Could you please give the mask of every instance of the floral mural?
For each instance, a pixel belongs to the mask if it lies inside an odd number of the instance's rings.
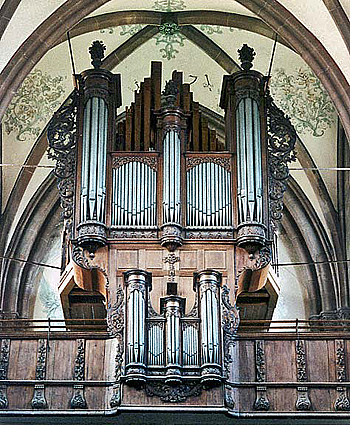
[[[289,116],[298,133],[310,132],[314,137],[319,137],[323,136],[326,130],[330,128],[335,121],[335,109],[329,97],[320,82],[311,70],[299,68],[295,74],[287,74],[284,69],[278,69],[273,75],[271,82],[271,92],[277,105]]]
[[[53,77],[39,70],[36,70],[28,75],[12,100],[4,116],[4,126],[6,133],[17,132],[16,140],[24,141],[31,136],[37,137],[48,120],[61,103],[65,91],[62,85],[63,77],[59,76]]]

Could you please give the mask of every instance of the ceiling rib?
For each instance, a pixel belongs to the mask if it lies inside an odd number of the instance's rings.
[[[222,67],[227,73],[231,74],[234,72],[240,71],[241,67],[220,47],[202,32],[191,25],[180,26],[180,32],[189,40],[206,53],[210,57]]]
[[[71,38],[94,31],[124,25],[141,24],[158,26],[165,22],[176,22],[179,26],[200,24],[213,25],[242,29],[264,36],[273,40],[275,39],[275,32],[260,19],[249,16],[232,13],[200,10],[168,13],[145,10],[143,11],[138,10],[136,11],[128,11],[114,12],[95,16],[83,19],[80,23],[70,30],[70,34]],[[54,44],[57,45],[67,40],[66,37],[62,37]],[[290,48],[290,45],[280,38],[279,42]]]
[[[139,47],[149,40],[156,34],[158,33],[158,27],[148,25],[132,36],[121,45],[112,52],[104,59],[103,63],[103,67],[108,70],[112,70],[120,63],[125,59],[134,51]]]

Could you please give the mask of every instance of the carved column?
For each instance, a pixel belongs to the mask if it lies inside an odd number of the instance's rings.
[[[336,369],[337,381],[339,382],[339,386],[337,388],[337,398],[335,402],[334,401],[334,406],[335,410],[340,411],[350,411],[350,403],[347,394],[346,387],[340,385],[346,381],[346,373],[344,345],[344,340],[335,340],[336,358]]]
[[[296,342],[296,357],[297,377],[297,381],[301,383],[307,381],[306,357],[305,346],[305,341],[297,339]],[[311,410],[311,402],[308,395],[308,388],[305,386],[297,386],[297,393],[296,410]]]
[[[7,390],[7,386],[1,384],[1,381],[7,379],[8,369],[9,364],[10,344],[10,339],[3,339],[1,343],[0,360],[0,409],[5,409],[8,407]]]
[[[77,352],[75,360],[74,370],[73,377],[74,381],[84,381],[85,377],[85,339],[77,339]],[[74,384],[73,389],[73,396],[70,402],[70,407],[74,409],[77,408],[86,408],[87,406],[84,394],[84,385],[80,384]]]
[[[77,185],[76,204],[77,214],[76,219],[77,243],[93,252],[99,247],[106,244],[106,188],[107,166],[107,153],[111,148],[111,144],[115,134],[115,112],[121,101],[119,76],[100,68],[102,59],[104,55],[105,46],[100,41],[95,41],[90,49],[94,69],[85,70],[79,77],[78,140]]]
[[[166,383],[175,383],[180,381],[181,370],[180,369],[181,359],[180,355],[181,351],[181,346],[180,319],[185,309],[185,299],[174,295],[169,296],[161,299],[161,311],[165,313],[166,323],[166,363],[167,373]]]
[[[47,347],[47,339],[39,339],[38,342],[37,365],[36,366],[36,380],[39,381],[45,380],[46,376]],[[34,387],[34,394],[32,399],[31,404],[34,409],[43,409],[47,407],[47,402],[45,396],[45,388],[44,384],[36,384]]]
[[[222,375],[221,360],[220,321],[220,309],[219,294],[220,290],[221,276],[219,272],[212,270],[204,270],[197,274],[197,286],[199,291],[201,327],[202,364],[202,381],[207,385],[218,385],[221,381]]]
[[[255,340],[255,354],[256,376],[256,380],[260,385],[256,387],[256,400],[254,404],[254,410],[260,410],[267,411],[270,407],[270,403],[267,397],[267,388],[263,385],[266,380],[266,368],[265,361],[264,340]]]
[[[173,251],[183,243],[182,232],[181,180],[181,161],[182,143],[181,139],[182,129],[182,122],[184,118],[184,114],[182,110],[174,106],[178,90],[175,82],[171,80],[167,82],[164,92],[163,90],[162,108],[158,118],[161,131],[163,155],[163,222],[162,229],[161,244],[171,251]]]
[[[151,290],[151,285],[148,273],[142,270],[132,270],[124,273],[127,295],[127,349],[126,372],[126,383],[138,386],[145,382],[146,368],[146,310],[148,303],[148,290]]]

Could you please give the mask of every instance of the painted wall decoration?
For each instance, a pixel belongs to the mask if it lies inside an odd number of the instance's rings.
[[[182,10],[186,7],[184,1],[182,0],[156,0],[154,4],[153,8],[158,11],[166,12],[170,12]]]
[[[4,129],[8,135],[12,132],[17,132],[16,139],[20,141],[24,141],[33,136],[37,137],[40,133],[49,118],[62,102],[65,90],[61,83],[65,77],[59,76],[52,76],[38,69],[30,73],[21,86],[12,100],[4,116]]]
[[[320,82],[310,69],[298,68],[294,74],[287,74],[285,70],[281,68],[276,70],[272,77],[270,86],[272,95],[277,104],[285,113],[291,117],[291,120],[297,131],[301,134],[310,133],[315,137],[320,137],[324,135],[325,131],[331,127],[335,122],[335,109],[329,97]]]
[[[43,273],[43,277],[40,283],[39,295],[42,306],[44,312],[46,317],[51,319],[56,318],[62,318],[62,309],[59,297],[57,291],[54,290],[48,282],[47,278]]]

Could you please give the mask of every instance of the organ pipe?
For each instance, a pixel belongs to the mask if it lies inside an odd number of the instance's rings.
[[[158,119],[158,125],[160,128],[160,137],[162,141],[163,157],[163,218],[161,244],[171,251],[182,245],[182,221],[181,198],[181,158],[182,144],[181,140],[184,123],[184,112],[179,108],[174,106],[178,91],[177,84],[171,80],[166,83],[166,87],[162,94],[162,107]]]
[[[146,164],[139,161],[130,161],[114,169],[112,174],[113,184],[112,211],[112,225],[120,227],[148,228],[156,226],[156,193],[157,175],[156,171]]]
[[[199,293],[201,328],[201,339],[202,381],[209,385],[217,385],[221,379],[220,339],[220,330],[219,326],[220,320],[220,312],[219,295],[220,291],[221,275],[217,272],[213,270],[203,270],[196,277],[198,291]]]
[[[126,374],[128,383],[136,386],[145,381],[146,353],[146,310],[148,293],[151,289],[149,277],[148,273],[142,270],[130,270],[124,274],[127,294],[127,349]]]
[[[220,105],[225,110],[226,136],[236,159],[236,172],[234,192],[236,193],[235,223],[237,244],[246,249],[252,256],[264,246],[271,244],[268,202],[268,176],[266,122],[265,88],[266,80],[261,73],[250,69],[255,52],[245,44],[239,52],[243,70],[224,77]]]
[[[181,298],[182,297],[172,295],[165,298],[161,299],[161,309],[164,311],[166,320],[166,361],[167,375],[166,382],[170,383],[179,381],[181,373],[180,369],[181,361],[181,333],[180,320],[184,311],[185,303],[185,299]]]
[[[211,162],[203,162],[187,170],[187,227],[205,227],[226,228],[232,226],[231,180],[231,172],[227,170],[221,165]]]

